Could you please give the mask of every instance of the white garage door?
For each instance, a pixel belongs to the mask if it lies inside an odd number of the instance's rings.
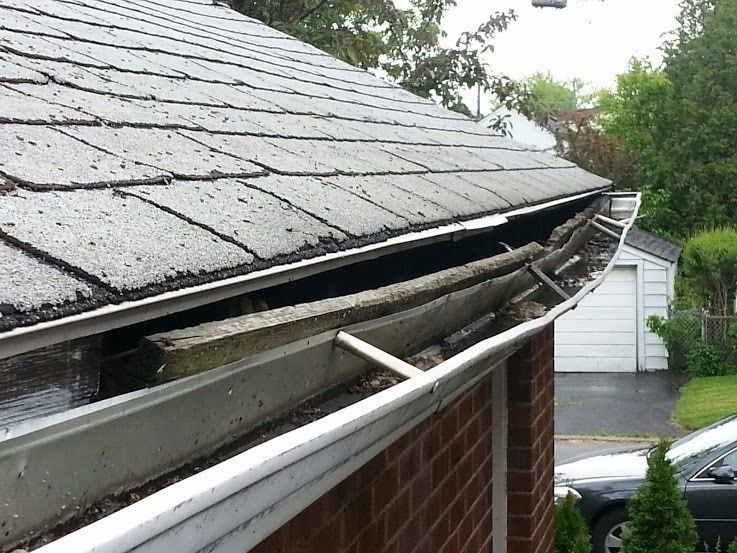
[[[637,276],[636,267],[615,267],[601,286],[583,300],[576,309],[563,316],[556,322],[555,339],[555,356],[556,370],[572,372],[633,372],[637,370],[637,312],[636,297]]]

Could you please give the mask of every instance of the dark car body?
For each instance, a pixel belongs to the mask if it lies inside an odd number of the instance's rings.
[[[727,544],[737,537],[737,480],[730,476],[729,466],[737,471],[737,417],[730,417],[674,443],[668,454],[678,471],[678,482],[696,522],[703,550],[714,551],[718,539],[723,544]],[[613,509],[623,513],[627,501],[644,481],[650,447],[624,449],[574,460],[556,467],[556,486],[563,490],[572,489],[580,496],[577,504],[595,535],[602,532],[596,525],[601,520],[609,520]],[[594,543],[594,551],[610,551],[601,547]],[[721,469],[715,474],[714,468]]]

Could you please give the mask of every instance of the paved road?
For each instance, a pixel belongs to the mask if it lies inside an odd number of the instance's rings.
[[[678,390],[682,383],[667,372],[654,373],[557,373],[555,381],[556,413],[555,430],[557,435],[599,435],[603,434],[618,435],[677,436],[685,433],[671,422],[671,414],[679,396]]]
[[[624,448],[633,447],[648,446],[648,443],[636,442],[628,442],[624,441],[620,442],[608,441],[582,440],[561,440],[557,439],[555,442],[555,461],[556,465],[567,462],[577,457],[614,451]]]

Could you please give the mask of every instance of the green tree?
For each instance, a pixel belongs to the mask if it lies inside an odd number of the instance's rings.
[[[570,82],[558,81],[549,73],[538,72],[523,80],[521,84],[525,86],[528,94],[526,112],[537,121],[541,123],[546,123],[549,116],[559,112],[568,112],[575,111],[579,104],[577,95],[579,90],[584,86],[582,81],[576,80]]]
[[[680,487],[675,475],[675,468],[666,457],[669,446],[668,441],[662,441],[650,455],[645,483],[640,486],[628,505],[628,510],[631,518],[623,537],[623,550],[627,553],[694,553],[698,539],[693,518],[682,495]]]
[[[509,77],[497,74],[482,59],[493,50],[493,38],[517,18],[512,11],[494,13],[476,28],[462,34],[453,47],[442,46],[442,39],[446,36],[441,27],[442,16],[456,4],[456,0],[410,0],[410,8],[398,8],[392,0],[230,0],[231,6],[238,11],[294,36],[360,68],[374,71],[419,96],[434,99],[447,108],[467,114],[471,112],[463,100],[463,94],[478,88],[493,95],[499,103],[514,107],[524,98],[524,93]]]
[[[737,553],[737,539],[736,539],[732,541],[732,542],[729,546],[727,553]]]
[[[585,521],[582,515],[576,506],[573,497],[569,496],[558,501],[556,505],[555,516],[555,553],[591,553],[591,547],[589,531]]]
[[[667,119],[662,117],[667,111],[674,87],[663,71],[654,69],[646,60],[632,59],[627,73],[618,76],[616,87],[613,91],[602,91],[597,98],[602,111],[599,121],[605,134],[618,140],[620,152],[634,160],[637,166],[637,173],[630,182],[619,184],[633,186],[643,193],[643,219],[637,224],[649,230],[666,234],[672,234],[672,218],[677,215],[670,210],[667,200],[669,177],[667,160],[661,148],[661,141],[667,130]]]
[[[643,227],[684,239],[695,231],[732,224],[737,220],[737,81],[737,56],[733,47],[737,40],[737,0],[682,0],[677,31],[664,45],[665,59],[662,70],[657,70],[641,62],[634,62],[628,73],[619,78],[616,92],[603,95],[601,104],[607,114],[603,124],[607,132],[622,139],[627,149],[638,156],[640,170],[633,187],[642,190],[645,200]]]

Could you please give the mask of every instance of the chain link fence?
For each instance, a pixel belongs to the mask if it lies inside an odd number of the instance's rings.
[[[704,312],[702,316],[702,328],[701,337],[703,342],[716,347],[723,346],[730,338],[730,330],[737,321],[737,316],[717,316]]]
[[[672,330],[666,341],[666,345],[668,349],[669,357],[668,363],[671,370],[679,372],[687,372],[688,362],[688,355],[691,348],[702,340],[702,328],[703,312],[700,310],[672,310],[669,314],[669,325]]]
[[[694,351],[703,351],[706,345],[718,363],[733,366],[735,361],[737,330],[737,316],[722,316],[712,315],[704,310],[671,310],[669,314],[668,331],[665,341],[669,354],[669,368],[674,371],[685,372],[692,372],[693,368],[688,365],[693,362]]]

